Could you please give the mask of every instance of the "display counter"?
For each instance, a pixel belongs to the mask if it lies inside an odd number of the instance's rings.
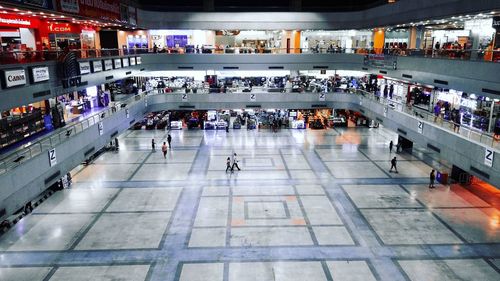
[[[183,126],[183,122],[181,121],[171,121],[170,124],[170,128],[173,130],[182,130]]]
[[[291,128],[294,129],[305,129],[305,125],[304,120],[293,120],[291,123]]]

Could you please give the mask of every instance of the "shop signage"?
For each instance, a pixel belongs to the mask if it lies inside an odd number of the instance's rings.
[[[183,102],[187,102],[188,100],[188,95],[185,93],[183,93],[182,96],[182,100]]]
[[[104,19],[109,20],[120,20],[120,0],[57,0],[58,3],[57,8],[59,11],[64,12],[76,14],[87,17],[94,18]]]
[[[92,72],[91,71],[90,62],[86,61],[88,62],[79,62],[80,75],[88,74]]]
[[[121,60],[121,59],[117,58],[119,59],[115,59],[113,60],[114,64],[114,68],[117,69],[121,68],[122,67]]]
[[[5,88],[9,88],[17,86],[25,85],[27,82],[25,71],[24,69],[17,69],[13,70],[4,70],[4,86]]]
[[[500,16],[495,16],[497,17],[493,17],[492,27],[495,28],[500,28]]]
[[[364,56],[364,65],[366,65],[375,68],[382,69],[397,70],[397,58],[396,56],[381,54],[369,54]]]
[[[40,82],[47,81],[50,79],[49,72],[49,67],[45,66],[40,66],[42,67],[32,67],[31,70],[31,77],[32,83],[36,83]]]
[[[56,150],[57,149],[53,148],[48,151],[48,155],[50,167],[51,167],[57,164],[56,151]]]
[[[6,14],[1,14],[0,17],[0,25],[4,27],[8,27],[27,28],[38,28],[40,24],[40,21],[36,18],[26,17],[14,15]]]
[[[325,95],[327,94],[323,93],[319,93],[319,101],[325,101]]]
[[[67,23],[49,23],[47,27],[50,34],[51,33],[77,33],[77,32],[73,30],[72,25]]]
[[[256,94],[252,93],[250,95],[250,101],[256,101]]]
[[[113,68],[113,62],[110,58],[109,60],[104,60],[104,69],[105,71],[110,70],[114,69]]]
[[[494,152],[494,151],[487,148],[485,150],[484,164],[489,167],[491,167],[493,166]]]
[[[53,5],[52,1],[42,0],[6,0],[9,2],[13,2],[17,4],[23,4],[31,6],[39,7],[47,9],[53,9]]]
[[[418,121],[418,133],[423,134],[424,123],[422,121]]]
[[[142,62],[141,57],[136,57],[136,64],[138,65],[142,64]]]
[[[93,61],[91,62],[92,66],[92,71],[93,73],[97,72],[101,72],[103,69],[103,65],[101,60],[97,60],[99,61]]]
[[[124,67],[128,67],[129,65],[129,59],[127,58],[123,58],[122,61],[122,66]]]
[[[130,65],[132,66],[136,65],[136,58],[134,57],[130,57]]]

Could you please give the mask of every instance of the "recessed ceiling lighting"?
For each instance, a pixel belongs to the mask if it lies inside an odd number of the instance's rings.
[[[56,15],[53,14],[49,14],[53,17]]]
[[[16,8],[12,10],[14,10],[14,11],[18,12],[20,10]]]
[[[30,14],[34,13],[31,11],[26,12],[29,14]]]

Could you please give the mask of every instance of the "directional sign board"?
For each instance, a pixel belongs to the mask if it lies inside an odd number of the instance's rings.
[[[49,163],[51,167],[57,164],[56,151],[56,150],[57,149],[53,148],[48,151]]]
[[[424,123],[422,121],[418,121],[418,133],[423,134]]]
[[[99,121],[98,126],[99,135],[103,135],[103,124],[104,123],[100,122]]]
[[[493,150],[486,148],[485,151],[484,164],[489,167],[491,167],[493,166],[494,152]]]

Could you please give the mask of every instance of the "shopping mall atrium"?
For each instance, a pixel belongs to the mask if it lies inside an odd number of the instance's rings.
[[[500,281],[500,0],[281,0],[267,1],[197,0],[0,0],[0,281],[455,281]]]

